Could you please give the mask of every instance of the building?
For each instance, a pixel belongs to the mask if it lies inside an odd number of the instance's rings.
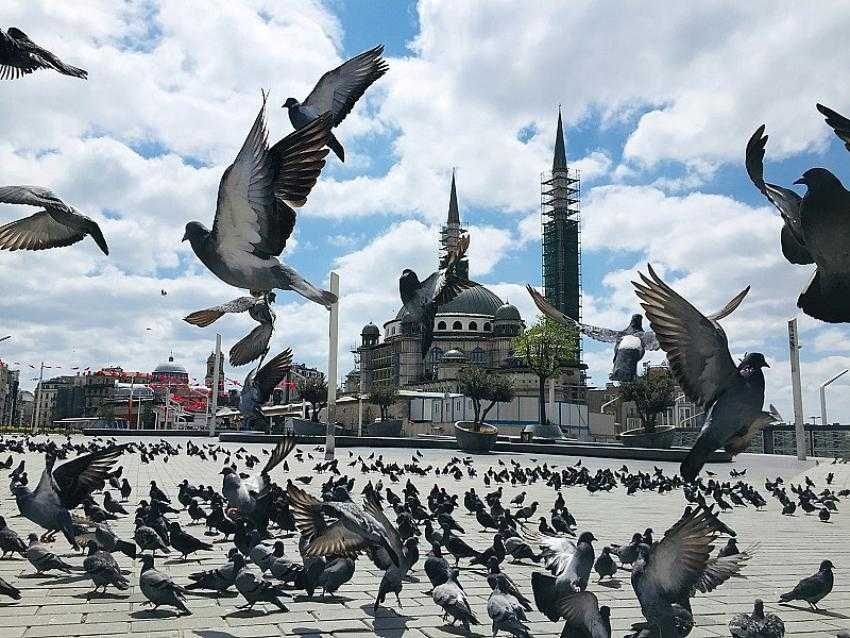
[[[0,360],[0,425],[12,425],[16,423],[17,409],[17,401],[19,390],[19,370],[10,370],[5,363]]]
[[[151,383],[156,385],[171,386],[188,386],[189,382],[189,375],[185,368],[181,365],[175,363],[173,355],[170,355],[166,363],[159,364],[151,374]]]
[[[206,371],[204,383],[207,388],[212,388],[215,374],[215,352],[211,352],[207,359],[206,366]],[[224,357],[224,353],[219,353],[219,371],[218,388],[219,394],[223,394],[225,392]]]
[[[14,424],[20,427],[31,427],[34,412],[35,398],[32,392],[25,390],[19,390],[17,398],[16,419]]]

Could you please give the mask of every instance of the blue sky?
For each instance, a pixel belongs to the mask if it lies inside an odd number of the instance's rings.
[[[0,349],[3,360],[24,363],[53,358],[58,365],[149,369],[173,352],[198,377],[214,335],[181,322],[186,312],[238,296],[206,272],[179,238],[189,219],[211,224],[217,184],[255,117],[261,88],[270,89],[269,132],[274,142],[291,129],[280,105],[287,96],[304,97],[321,73],[366,48],[384,42],[390,69],[337,130],[348,155],[345,165],[331,157],[300,218],[285,260],[320,285],[333,268],[343,277],[342,340],[347,351],[365,321],[385,322],[397,309],[397,273],[409,265],[426,275],[436,262],[436,232],[446,213],[451,169],[456,166],[462,220],[472,229],[471,273],[530,316],[533,311],[521,285],[540,281],[539,173],[550,167],[558,105],[562,105],[569,163],[582,171],[584,320],[620,328],[637,308],[629,281],[650,260],[674,287],[707,312],[750,283],[753,289],[744,306],[724,323],[734,355],[759,349],[769,357],[768,399],[790,413],[785,321],[796,314],[795,300],[811,272],[785,262],[778,249],[779,218],[749,181],[743,167],[744,146],[755,127],[764,122],[770,135],[765,173],[771,181],[788,185],[810,166],[824,165],[849,182],[848,155],[813,107],[818,101],[850,113],[850,87],[840,79],[850,62],[843,35],[850,19],[839,4],[825,3],[816,14],[789,2],[659,4],[612,11],[593,2],[507,3],[271,1],[214,2],[201,12],[189,2],[153,0],[131,5],[93,0],[82,6],[13,1],[4,20],[90,72],[87,83],[41,72],[1,87],[0,121],[15,122],[0,143],[1,183],[43,183],[101,223],[113,250],[107,260],[88,241],[53,253],[0,254],[0,331],[16,335]],[[850,342],[845,326],[826,326],[800,315],[806,410],[816,409],[817,384],[850,364]],[[286,294],[278,301],[279,328],[274,347],[292,346],[300,360],[321,366],[327,357],[323,311]],[[592,380],[603,384],[611,358],[607,346],[585,343]],[[831,389],[832,414],[850,420],[850,381],[842,380]],[[226,346],[250,327],[246,319],[219,322]],[[24,212],[2,206],[2,220]],[[343,350],[342,372],[352,363]]]

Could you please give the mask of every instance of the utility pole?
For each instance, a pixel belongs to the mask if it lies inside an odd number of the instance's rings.
[[[790,358],[793,400],[797,455],[798,461],[806,461],[806,441],[803,410],[801,386],[799,353],[800,347],[798,338],[797,319],[795,318],[788,321],[789,348]]]
[[[218,404],[218,391],[220,375],[221,341],[221,335],[216,333],[216,344],[214,356],[214,361],[212,385],[211,391],[212,395],[211,413],[208,424],[210,437],[215,436],[216,428],[216,416]]]
[[[819,388],[821,413],[820,417],[821,421],[821,425],[826,426],[828,423],[826,400],[826,388],[835,381],[844,375],[850,370],[844,369],[843,371],[823,383]]]
[[[40,365],[40,373],[35,395],[35,406],[33,412],[31,427],[32,436],[33,435],[37,434],[37,426],[40,410],[40,399],[42,390],[41,386],[43,381],[44,362],[42,361]]]
[[[339,275],[335,272],[330,272],[330,291],[337,296],[337,301],[331,306],[329,321],[328,383],[327,419],[325,453],[325,460],[332,460],[335,455],[335,440],[336,408],[338,347],[339,311]]]

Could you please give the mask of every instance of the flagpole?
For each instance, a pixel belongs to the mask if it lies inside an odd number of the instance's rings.
[[[339,316],[339,275],[335,272],[330,272],[330,291],[337,296],[337,301],[331,306],[329,322],[328,384],[327,403],[327,416],[325,458],[327,460],[333,459],[335,455],[336,394],[337,386],[338,344]]]

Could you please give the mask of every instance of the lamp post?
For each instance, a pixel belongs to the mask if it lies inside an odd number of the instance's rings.
[[[216,415],[218,404],[218,391],[220,375],[221,341],[221,335],[216,333],[216,344],[214,356],[213,376],[211,389],[212,397],[211,413],[208,423],[209,433],[210,437],[215,436],[216,428]]]
[[[806,461],[806,442],[802,398],[799,352],[801,348],[799,344],[797,325],[797,318],[788,321],[789,348],[793,399],[797,455],[798,461]]]
[[[826,388],[835,381],[844,375],[850,370],[845,369],[822,384],[821,383],[819,390],[820,398],[821,416],[820,414],[821,425],[825,426],[828,424],[826,400]]]
[[[337,377],[338,349],[339,309],[339,275],[335,272],[330,272],[330,291],[337,296],[337,301],[331,306],[329,321],[328,383],[327,419],[325,453],[326,460],[334,459],[335,452],[335,436]]]

